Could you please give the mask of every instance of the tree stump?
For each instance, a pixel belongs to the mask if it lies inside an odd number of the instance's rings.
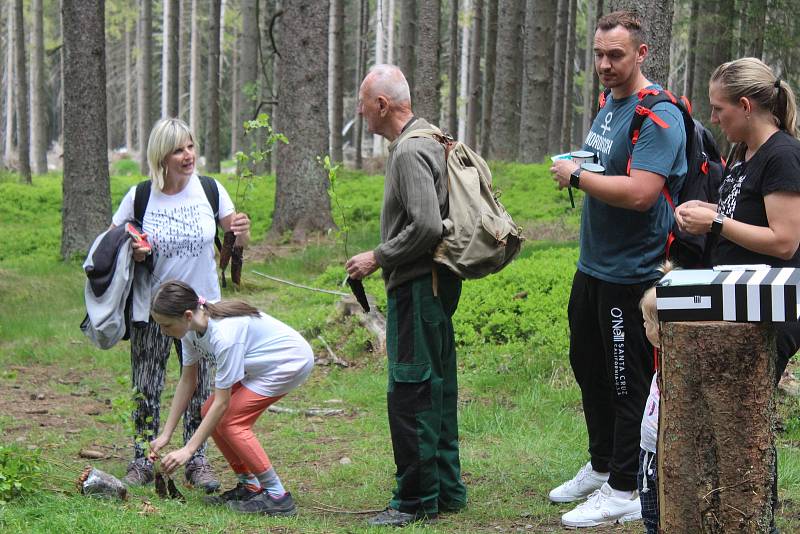
[[[660,532],[671,533],[767,533],[772,516],[771,489],[775,459],[774,438],[775,416],[774,396],[775,336],[771,324],[708,322],[662,323],[661,396],[658,469],[660,518]]]

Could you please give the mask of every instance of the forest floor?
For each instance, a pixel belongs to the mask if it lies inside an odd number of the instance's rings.
[[[293,413],[267,413],[257,422],[256,431],[288,490],[295,496],[299,512],[297,518],[252,517],[202,504],[202,492],[182,487],[187,503],[159,499],[151,487],[133,488],[126,502],[81,497],[74,482],[88,463],[121,478],[131,454],[130,356],[127,341],[105,352],[92,347],[77,329],[84,313],[81,259],[63,263],[57,258],[60,233],[60,176],[35,177],[32,189],[0,178],[0,197],[17,201],[0,203],[0,228],[9,238],[0,253],[0,445],[32,463],[38,458],[42,469],[33,493],[0,505],[0,532],[115,532],[187,532],[351,533],[368,531],[366,518],[387,504],[393,483],[393,463],[385,406],[385,357],[355,318],[337,312],[338,296],[299,289],[253,275],[254,270],[314,287],[341,290],[344,258],[376,244],[382,178],[347,172],[340,179],[343,206],[349,231],[347,249],[340,233],[301,244],[257,241],[248,250],[241,289],[225,289],[225,298],[242,298],[295,327],[311,342],[319,362],[309,381],[277,404]],[[566,302],[577,252],[577,213],[546,177],[546,166],[495,165],[496,181],[505,190],[503,200],[530,238],[520,258],[499,275],[466,283],[455,322],[459,342],[460,430],[463,475],[469,491],[469,508],[458,514],[443,514],[435,524],[413,526],[406,531],[432,533],[561,532],[560,515],[572,506],[549,504],[547,491],[570,476],[586,461],[586,436],[579,394],[567,360]],[[780,507],[778,520],[783,532],[800,532],[800,400],[779,396]],[[271,214],[274,180],[265,178],[246,200],[256,236],[264,235]],[[215,446],[209,443],[209,456],[225,489],[236,483]],[[178,376],[178,362],[172,357],[161,406],[168,407]],[[111,180],[114,205],[138,176],[116,176]],[[381,308],[386,305],[379,277],[373,275],[365,286]],[[643,532],[640,522],[594,530],[600,532]],[[335,409],[334,416],[304,415],[310,408]],[[328,347],[348,366],[332,363]]]

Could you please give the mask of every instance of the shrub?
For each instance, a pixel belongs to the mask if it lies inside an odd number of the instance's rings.
[[[40,485],[39,474],[41,470],[40,460],[38,452],[27,451],[17,447],[0,445],[0,505],[4,505],[13,499],[23,495],[33,493]]]

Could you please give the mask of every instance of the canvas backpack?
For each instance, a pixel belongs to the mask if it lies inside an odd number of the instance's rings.
[[[421,137],[433,139],[444,147],[447,170],[448,198],[448,216],[443,220],[444,230],[442,239],[434,249],[433,261],[445,266],[463,279],[477,279],[499,271],[511,262],[519,254],[523,240],[522,231],[499,201],[492,189],[492,175],[484,159],[467,146],[436,129],[420,129],[411,131],[406,138]]]
[[[151,180],[146,180],[137,184],[135,192],[134,203],[134,217],[141,227],[143,224],[143,219],[149,200],[152,184]],[[205,195],[212,209],[217,225],[220,225],[219,216],[219,192],[216,180],[207,176],[198,176]],[[222,244],[216,232],[214,240],[218,250],[221,250]]]
[[[670,127],[652,109],[656,104],[667,102],[677,107],[683,117],[686,134],[686,147],[687,173],[678,201],[678,205],[690,200],[696,200],[716,204],[719,198],[719,187],[723,176],[724,164],[714,137],[704,126],[691,116],[691,105],[685,96],[678,98],[668,91],[648,88],[641,90],[638,94],[639,101],[630,124],[629,135],[632,144],[631,153],[637,141],[644,121],[649,118],[658,126],[664,128]],[[670,230],[665,247],[665,256],[685,268],[710,267],[710,254],[715,244],[716,235],[692,235],[682,231],[675,222]],[[662,192],[674,212],[676,204],[665,182]],[[607,89],[600,95],[599,108],[603,108],[611,90]],[[626,173],[630,176],[631,158],[629,154]]]

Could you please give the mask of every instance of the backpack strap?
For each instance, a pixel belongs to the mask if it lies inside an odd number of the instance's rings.
[[[206,197],[212,209],[215,219],[219,224],[219,191],[216,180],[211,177],[201,175],[199,178],[200,182]]]
[[[138,183],[135,190],[134,205],[134,219],[139,223],[140,227],[143,225],[143,219],[149,200],[152,184],[151,180],[146,180]]]
[[[607,102],[608,97],[610,94],[611,90],[607,88],[606,88],[599,94],[598,99],[598,111],[602,109],[603,109]]]
[[[199,175],[200,182],[206,197],[212,209],[217,226],[221,225],[219,214],[219,191],[217,183],[215,179],[211,177]],[[216,231],[215,232],[214,240],[217,250],[221,250],[222,244]]]

